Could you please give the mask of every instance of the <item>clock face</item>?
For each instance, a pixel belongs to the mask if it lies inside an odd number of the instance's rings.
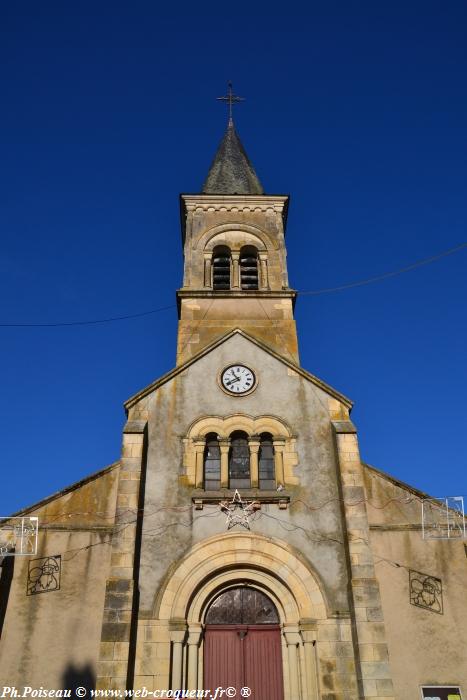
[[[244,394],[250,391],[254,388],[256,381],[255,375],[253,371],[245,366],[239,364],[230,366],[223,371],[221,377],[222,386],[230,393],[236,395]]]

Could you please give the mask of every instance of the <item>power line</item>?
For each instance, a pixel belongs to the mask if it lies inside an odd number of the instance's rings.
[[[302,295],[318,295],[335,292],[366,285],[399,275],[425,265],[429,264],[449,255],[453,254],[467,247],[467,243],[462,243],[460,245],[442,252],[434,256],[420,260],[412,264],[393,271],[376,276],[342,285],[328,288],[323,288],[318,290],[304,291],[298,292]]]
[[[175,304],[170,305],[139,313],[100,319],[83,321],[62,322],[50,323],[1,323],[0,327],[54,327],[75,326],[79,326],[101,324],[141,317],[161,312],[170,309],[175,308]]]
[[[455,247],[451,248],[436,255],[418,261],[412,264],[387,273],[356,281],[343,285],[315,290],[309,290],[297,291],[302,296],[316,296],[345,290],[378,282],[404,273],[429,264],[467,248],[467,243],[463,243]],[[0,327],[21,328],[38,328],[65,327],[95,325],[133,319],[154,314],[177,307],[174,303],[166,306],[138,313],[91,320],[48,323],[0,323]]]

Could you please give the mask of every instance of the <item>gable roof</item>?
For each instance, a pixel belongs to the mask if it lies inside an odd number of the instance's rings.
[[[378,476],[388,481],[400,489],[408,491],[417,497],[421,499],[431,498],[431,496],[425,492],[391,475],[386,472],[367,463],[362,461],[362,466],[369,471],[374,473]]]
[[[92,473],[81,479],[46,497],[35,503],[25,507],[6,517],[16,517],[28,514],[30,512],[36,510],[61,497],[80,488],[90,482],[99,478],[112,471],[120,466],[120,460],[117,461],[97,471]]]
[[[342,403],[351,410],[353,403],[351,400],[314,375],[308,372],[298,365],[284,357],[256,338],[250,335],[241,329],[235,328],[205,347],[198,353],[188,360],[164,375],[152,383],[129,398],[124,404],[126,412],[139,401],[167,382],[175,377],[203,357],[235,335],[239,335],[251,342],[276,359]]]

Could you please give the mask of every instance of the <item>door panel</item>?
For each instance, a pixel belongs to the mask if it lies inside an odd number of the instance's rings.
[[[253,626],[241,625],[230,626],[216,625],[207,625],[205,636],[204,669],[204,688],[214,691],[219,686],[226,688],[230,686],[235,688],[239,698],[241,688],[247,686],[252,690],[251,700],[283,700],[283,686],[281,641],[279,625],[257,625]]]
[[[244,641],[244,673],[245,685],[251,688],[252,692],[251,697],[257,700],[283,700],[283,685],[282,662],[280,629],[269,629],[264,626],[260,629],[249,629]]]
[[[231,686],[239,690],[242,686],[243,670],[242,648],[236,628],[220,626],[206,629],[204,656],[204,677],[203,686],[213,692],[219,686],[226,688]]]

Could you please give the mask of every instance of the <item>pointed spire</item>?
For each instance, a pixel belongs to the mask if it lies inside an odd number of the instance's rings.
[[[212,163],[206,180],[201,191],[205,194],[264,194],[263,188],[236,132],[232,118],[230,117],[226,131]]]

